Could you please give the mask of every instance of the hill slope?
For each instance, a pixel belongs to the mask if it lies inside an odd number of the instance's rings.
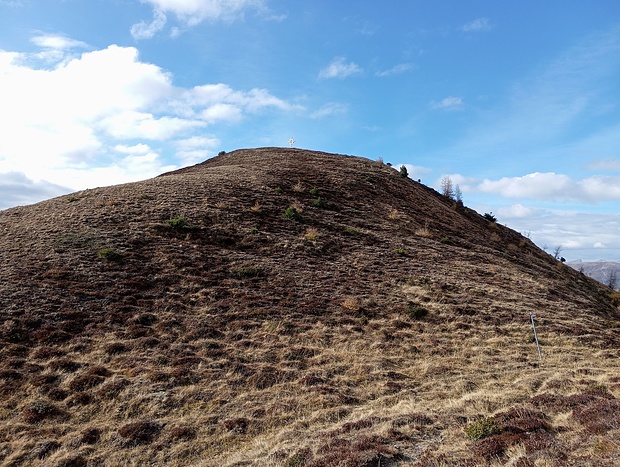
[[[36,204],[0,212],[0,461],[7,465],[269,465],[304,466],[345,465],[478,465],[486,462],[613,465],[620,455],[620,386],[618,297],[604,286],[551,258],[520,234],[491,222],[382,164],[362,158],[291,149],[265,148],[236,151],[147,181],[84,191]],[[528,313],[535,312],[544,358],[540,365]]]

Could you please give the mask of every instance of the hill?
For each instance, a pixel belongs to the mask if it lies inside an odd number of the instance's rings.
[[[615,465],[620,455],[619,297],[603,285],[555,260],[520,234],[490,221],[376,160],[293,149],[263,148],[236,151],[142,182],[82,191],[29,206],[0,211],[0,461],[5,465],[110,465],[292,466],[481,465],[492,463],[519,465]],[[535,312],[543,359],[540,363],[528,315]]]

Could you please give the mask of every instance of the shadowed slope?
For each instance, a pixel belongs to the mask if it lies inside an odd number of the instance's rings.
[[[602,448],[594,453],[587,412],[575,414],[557,398],[582,395],[584,407],[608,412],[619,394],[617,308],[610,290],[558,262],[516,232],[491,222],[382,164],[362,158],[291,149],[267,148],[237,151],[142,182],[90,190],[36,204],[0,212],[0,303],[1,307],[0,460],[8,464],[107,465],[157,463],[185,465],[367,465],[486,462],[489,458],[562,461],[598,456],[601,463],[619,453],[617,420],[595,429]],[[471,442],[463,429],[470,422],[494,415],[498,432]],[[536,311],[545,360],[539,368],[528,313]],[[528,419],[531,430],[513,428]]]

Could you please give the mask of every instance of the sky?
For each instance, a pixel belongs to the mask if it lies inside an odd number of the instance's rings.
[[[482,213],[492,212],[499,222],[523,234],[552,254],[557,247],[568,261],[620,260],[620,3],[616,0],[436,0],[369,1],[295,0],[0,0],[0,209],[32,203],[84,189],[143,180],[174,169],[202,162],[221,151],[268,146],[288,146],[292,136],[295,147],[365,157],[407,167],[410,177],[439,190],[445,175],[460,187],[465,205]]]

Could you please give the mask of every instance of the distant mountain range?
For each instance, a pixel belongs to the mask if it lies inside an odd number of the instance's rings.
[[[588,276],[606,285],[610,285],[610,281],[614,282],[613,288],[618,289],[620,285],[620,262],[606,261],[582,262],[584,261],[574,261],[565,263],[574,269],[582,272]],[[613,280],[614,276],[617,280]]]

